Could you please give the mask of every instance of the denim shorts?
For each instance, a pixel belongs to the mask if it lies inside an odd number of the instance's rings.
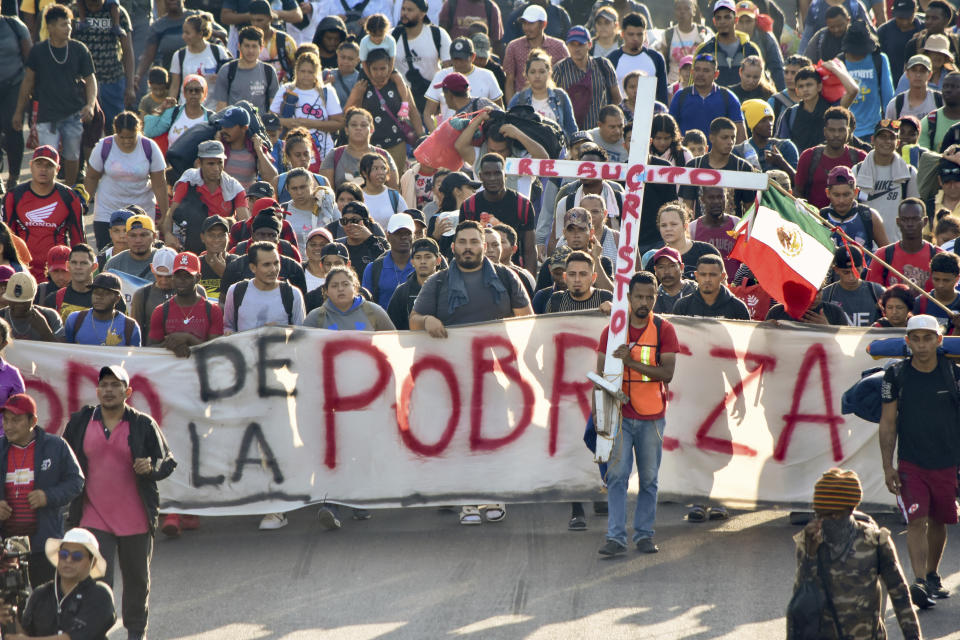
[[[60,153],[63,160],[75,161],[80,159],[81,141],[83,130],[83,125],[80,111],[61,120],[53,122],[42,122],[37,125],[39,145],[48,145],[56,149],[60,146]]]

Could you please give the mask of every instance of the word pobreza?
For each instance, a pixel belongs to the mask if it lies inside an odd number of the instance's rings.
[[[627,189],[634,192],[642,183],[655,183],[700,186],[720,186],[739,189],[762,190],[768,188],[767,174],[729,171],[704,168],[694,168],[608,162],[518,158],[508,158],[505,163],[506,173],[513,175],[528,176],[592,179],[600,179],[625,182]]]

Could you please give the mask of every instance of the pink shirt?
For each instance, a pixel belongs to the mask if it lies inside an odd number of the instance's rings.
[[[729,231],[733,230],[739,219],[728,214],[724,214],[724,223],[719,227],[710,227],[705,224],[701,224],[702,217],[690,223],[689,232],[692,240],[704,242],[711,244],[718,250],[723,258],[728,279],[732,279],[740,266],[740,262],[728,257],[735,243],[735,239],[729,235]]]
[[[514,73],[514,91],[518,92],[525,88],[527,81],[525,75],[525,70],[527,58],[531,50],[530,43],[522,36],[507,44],[502,65],[505,73]],[[569,56],[568,49],[562,40],[544,34],[542,44],[539,48],[543,49],[550,57],[554,67],[561,61]]]
[[[149,529],[145,509],[137,489],[136,478],[133,468],[133,457],[128,442],[130,428],[128,422],[120,421],[107,438],[104,425],[98,420],[92,418],[86,430],[82,449],[89,462],[86,472],[84,507],[80,527],[110,532],[116,536],[127,536],[147,533]]]

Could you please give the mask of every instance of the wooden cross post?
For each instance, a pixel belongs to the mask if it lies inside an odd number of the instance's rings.
[[[766,190],[768,182],[767,174],[666,166],[646,166],[656,91],[656,78],[642,76],[638,79],[637,100],[630,153],[627,163],[507,158],[505,168],[507,174],[547,177],[596,178],[625,182],[626,187],[621,214],[620,238],[615,271],[613,299],[603,377],[606,389],[595,388],[597,444],[596,461],[608,461],[619,426],[619,401],[613,391],[622,388],[623,362],[611,354],[627,341],[630,312],[628,293],[629,282],[636,271],[637,251],[644,186],[647,182],[702,186],[716,186],[743,189]],[[541,215],[551,215],[550,211],[541,211]]]

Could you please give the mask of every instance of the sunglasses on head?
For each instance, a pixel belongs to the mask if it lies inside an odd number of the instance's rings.
[[[901,120],[897,119],[896,120],[886,119],[881,119],[878,124],[878,128],[891,128],[898,131],[901,125]]]
[[[712,54],[706,53],[702,53],[695,56],[695,61],[700,61],[715,62],[715,58]]]
[[[80,550],[70,551],[66,549],[61,549],[58,554],[60,559],[63,560],[71,559],[75,562],[79,562],[88,557],[88,552]]]

